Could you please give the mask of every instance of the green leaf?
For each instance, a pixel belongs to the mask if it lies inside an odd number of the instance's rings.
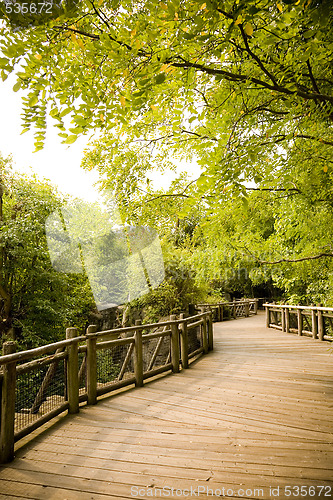
[[[157,84],[161,84],[165,81],[166,77],[166,74],[165,73],[162,73],[158,74],[155,78],[155,83]]]
[[[84,129],[80,126],[72,128],[69,128],[69,131],[76,135],[77,135],[83,132]]]
[[[303,34],[303,35],[305,39],[310,38],[310,37],[315,35],[315,31],[313,30],[308,30],[304,33]]]
[[[247,209],[249,205],[249,202],[247,197],[243,196],[241,198],[242,203],[244,208]]]
[[[38,96],[34,96],[30,98],[28,102],[28,105],[31,107],[35,106],[38,102]]]
[[[3,68],[7,66],[9,62],[9,59],[5,58],[0,58],[0,68]]]
[[[186,32],[182,32],[181,35],[185,40],[191,40],[195,38],[195,34],[188,33]]]
[[[18,80],[13,87],[13,91],[16,92],[21,88],[21,84],[22,84],[21,80]]]
[[[54,117],[58,115],[59,113],[58,109],[55,107],[51,109],[50,113],[49,113],[51,117]]]
[[[85,126],[87,123],[87,119],[84,118],[80,116],[75,116],[73,120],[77,124],[81,126]]]
[[[70,108],[68,108],[64,110],[60,113],[60,118],[64,117],[65,116],[71,112],[73,110]]]
[[[63,142],[66,144],[73,144],[77,139],[77,135],[71,135]]]

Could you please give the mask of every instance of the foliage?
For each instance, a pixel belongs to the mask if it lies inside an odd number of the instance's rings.
[[[245,207],[241,200],[230,200],[219,207],[215,207],[214,214],[206,218],[198,227],[203,231],[204,241],[193,250],[191,262],[196,270],[197,282],[210,280],[213,287],[235,295],[275,297],[298,303],[322,302],[332,304],[332,289],[333,263],[330,254],[332,250],[332,208],[329,203],[310,203],[307,198],[298,194],[294,196],[254,191],[248,198],[248,203]]]
[[[132,0],[105,0],[97,3],[85,0],[74,17],[51,20],[47,25],[16,32],[4,27],[1,64],[3,79],[20,63],[16,88],[29,89],[25,102],[25,127],[37,126],[36,149],[42,146],[48,109],[68,145],[76,140],[77,135],[95,129],[107,132],[107,142],[116,162],[131,162],[131,156],[141,158],[145,169],[151,161],[151,155],[147,158],[145,144],[149,151],[159,142],[184,154],[197,155],[204,166],[209,165],[208,186],[217,169],[228,182],[237,183],[244,177],[260,179],[265,172],[258,161],[266,156],[273,163],[277,144],[284,145],[293,140],[298,143],[310,135],[314,141],[328,142],[326,126],[332,119],[331,70],[329,63],[332,57],[331,38],[332,14],[329,1],[287,1],[274,4],[268,1],[224,1],[223,6],[215,1],[175,0],[164,3],[154,0],[139,2]],[[65,115],[72,120],[68,128],[64,123]],[[314,123],[322,125],[311,133]],[[120,135],[121,131],[126,133],[124,141]],[[234,161],[233,171],[227,166]],[[259,146],[265,143],[265,152]],[[240,146],[243,154],[237,155]]]
[[[170,238],[181,251],[190,253],[198,284],[208,279],[218,288],[249,294],[255,285],[276,286],[295,300],[332,300],[332,258],[331,235],[333,176],[331,155],[333,110],[332,13],[330,0],[227,0],[223,2],[196,0],[102,0],[97,3],[85,0],[71,18],[62,17],[31,29],[14,32],[7,25],[2,31],[0,68],[3,80],[15,70],[18,78],[14,90],[24,89],[24,130],[36,128],[36,150],[43,147],[47,113],[53,118],[65,143],[72,144],[78,135],[97,130],[100,136],[83,161],[84,168],[99,168],[103,187],[114,191],[123,219],[132,223],[149,222]],[[181,159],[197,161],[204,171],[195,183],[179,177],[167,192],[154,192],[149,182],[149,173],[153,168],[165,169]],[[227,269],[241,270],[241,276],[225,276]]]
[[[139,310],[142,318],[144,322],[153,322],[157,321],[161,318],[184,311],[188,311],[189,304],[200,302],[204,298],[207,293],[207,288],[205,284],[198,285],[195,280],[195,272],[190,262],[190,252],[186,249],[181,249],[176,247],[165,239],[162,243],[165,271],[165,278],[161,285],[134,301],[130,305],[131,311],[130,315]]]
[[[89,283],[84,275],[67,275],[59,273],[52,267],[48,253],[45,231],[45,221],[48,215],[62,205],[63,199],[52,186],[33,177],[29,178],[12,173],[9,159],[0,158],[1,185],[3,191],[2,202],[2,216],[0,220],[0,321],[2,338],[15,337],[24,347],[64,339],[66,326],[84,327],[93,304]]]

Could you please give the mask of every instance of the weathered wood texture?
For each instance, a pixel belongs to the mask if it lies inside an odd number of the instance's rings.
[[[224,488],[228,498],[258,498],[271,499],[270,488],[279,488],[279,498],[287,498],[283,488],[303,485],[309,493],[309,486],[333,488],[332,406],[333,402],[332,355],[327,344],[308,338],[266,328],[264,315],[214,325],[214,350],[191,365],[191,369],[149,382],[138,390],[129,390],[103,400],[97,406],[81,408],[80,413],[59,422],[16,452],[16,460],[0,469],[0,498],[69,499],[129,499],[139,486],[147,493],[136,498],[150,498],[148,488],[201,489],[200,498],[214,498],[207,488],[214,491]],[[317,495],[305,494],[302,498],[325,498]],[[169,498],[192,498],[185,495],[174,495]],[[248,492],[239,495],[239,488]]]
[[[266,326],[269,327],[279,329],[288,333],[291,332],[296,333],[300,336],[304,335],[311,336],[315,339],[332,341],[333,335],[333,308],[329,307],[322,307],[322,304],[307,306],[303,306],[299,305],[295,306],[286,304],[264,303],[266,314]],[[296,324],[291,328],[291,320],[296,318]]]
[[[169,370],[180,372],[180,362],[183,368],[187,368],[186,358],[192,358],[213,348],[212,329],[212,311],[207,311],[191,317],[178,319],[175,315],[170,316],[170,321],[143,325],[138,319],[135,326],[109,331],[96,332],[96,325],[89,325],[86,336],[77,337],[77,328],[67,328],[66,333],[67,341],[51,345],[56,349],[52,356],[37,359],[16,366],[17,361],[29,359],[28,352],[33,357],[40,349],[15,353],[11,351],[8,355],[0,356],[0,422],[0,463],[5,463],[13,458],[14,442],[30,433],[64,411],[65,400],[69,413],[79,413],[79,403],[85,401],[89,404],[97,404],[97,397],[133,384],[141,388],[146,380]],[[32,407],[27,407],[31,403],[25,394],[15,389],[18,374],[29,373],[31,383],[33,370],[39,371],[40,367],[52,362],[37,392],[32,387],[29,395],[35,394]],[[48,399],[47,391],[55,376],[60,358],[66,361],[65,397],[57,393],[52,395],[53,403],[49,411],[39,411],[43,406],[43,401]],[[192,331],[196,326],[200,332],[192,334],[191,343],[187,337],[188,328],[179,329],[187,323]],[[122,357],[117,349],[121,346],[128,346],[127,353]],[[180,336],[183,338],[182,347],[187,345],[189,352],[180,352]],[[114,360],[113,353],[121,366],[118,376],[111,368],[120,368]],[[86,353],[79,370],[78,354]],[[134,372],[132,376],[130,365],[133,353],[134,355]],[[97,355],[97,351],[104,351],[106,355],[102,359]],[[118,337],[126,333],[125,337],[109,340],[117,332]],[[167,336],[171,341],[171,352],[169,343],[162,345]],[[79,385],[86,374],[85,388]],[[78,345],[79,340],[87,341],[85,345]],[[149,346],[153,340],[157,340],[156,344]],[[24,418],[28,414],[35,418]],[[127,334],[135,335],[127,338]],[[160,356],[164,357],[162,364]]]

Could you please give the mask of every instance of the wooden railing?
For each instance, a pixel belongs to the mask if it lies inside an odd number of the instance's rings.
[[[314,339],[333,341],[333,308],[320,305],[302,306],[298,305],[296,306],[283,304],[265,303],[264,305],[266,313],[266,326],[270,328],[276,328],[288,333],[296,333],[300,336],[304,335],[309,336]]]
[[[248,317],[252,314],[257,314],[258,309],[258,305],[259,299],[255,298],[253,299],[244,299],[236,300],[229,302],[218,302],[214,304],[205,303],[199,304],[198,303],[196,307],[202,312],[207,311],[212,311],[213,315],[213,319],[217,321],[223,321],[227,319],[242,317]]]
[[[0,358],[1,415],[0,448],[0,463],[6,463],[14,458],[14,443],[56,416],[64,412],[73,413],[79,412],[80,401],[95,405],[99,396],[129,385],[142,386],[145,380],[167,371],[176,372],[189,367],[189,361],[198,355],[213,349],[212,311],[206,311],[188,318],[171,316],[169,321],[143,325],[137,321],[135,326],[119,329],[97,332],[95,326],[89,326],[85,335],[79,336],[76,328],[67,328],[66,333],[66,340],[22,352],[16,352],[15,342],[4,342],[3,354]]]

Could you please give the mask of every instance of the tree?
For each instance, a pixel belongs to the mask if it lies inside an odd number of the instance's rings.
[[[333,254],[325,237],[308,246],[305,214],[326,228],[331,219],[332,197],[332,122],[333,116],[332,13],[330,0],[288,0],[273,2],[266,0],[206,0],[133,1],[108,0],[97,2],[85,0],[71,17],[63,16],[30,29],[13,32],[8,25],[3,30],[1,67],[3,79],[18,67],[15,89],[26,90],[24,124],[25,130],[36,127],[36,150],[43,146],[47,113],[53,118],[61,136],[68,145],[80,134],[99,130],[99,139],[87,155],[83,164],[86,169],[97,165],[106,185],[115,191],[118,202],[123,206],[147,202],[153,211],[161,201],[169,207],[171,194],[181,207],[182,219],[200,205],[212,225],[225,206],[239,198],[246,211],[254,199],[271,212],[272,235],[268,240],[274,251],[270,261],[330,258]],[[176,183],[172,192],[142,195],[137,192],[147,186],[148,172],[157,165],[161,168],[169,166],[170,158],[196,160],[204,170],[196,183]],[[296,255],[289,256],[286,234],[282,237],[284,223],[289,231],[295,224],[300,230]],[[260,260],[260,249],[251,234],[255,262]],[[278,228],[278,219],[285,221]],[[259,199],[252,193],[259,192]]]
[[[198,155],[202,162],[211,166],[210,175],[223,164],[238,160],[238,169],[228,173],[228,179],[234,182],[242,176],[260,179],[254,167],[246,167],[247,159],[253,162],[259,145],[264,143],[266,155],[278,144],[283,145],[292,140],[320,141],[331,145],[326,128],[333,116],[332,71],[329,63],[332,59],[331,38],[332,16],[329,0],[290,0],[274,4],[268,0],[226,1],[222,5],[215,1],[175,0],[162,3],[156,0],[134,1],[107,0],[96,3],[87,0],[79,5],[75,17],[55,19],[42,26],[15,32],[8,27],[3,29],[2,51],[4,56],[0,61],[3,79],[19,64],[18,79],[14,89],[30,89],[25,98],[25,128],[35,125],[37,129],[36,148],[42,147],[47,111],[55,119],[61,135],[68,144],[75,141],[77,135],[94,129],[117,132],[115,138],[109,138],[109,147],[121,158],[124,153],[122,145],[138,142],[151,147],[158,142]],[[64,122],[66,114],[73,120],[66,133]],[[321,124],[320,130],[310,133],[312,123]],[[120,131],[126,132],[126,140],[118,142]],[[235,159],[235,151],[241,146],[244,151]]]
[[[86,275],[67,275],[57,272],[51,265],[45,233],[45,222],[49,214],[60,208],[64,200],[55,189],[47,183],[39,181],[36,177],[30,178],[12,173],[10,166],[10,160],[0,157],[0,184],[2,188],[2,216],[0,220],[0,333],[2,338],[16,338],[22,346],[31,346],[63,339],[66,326],[84,326],[94,305]]]

